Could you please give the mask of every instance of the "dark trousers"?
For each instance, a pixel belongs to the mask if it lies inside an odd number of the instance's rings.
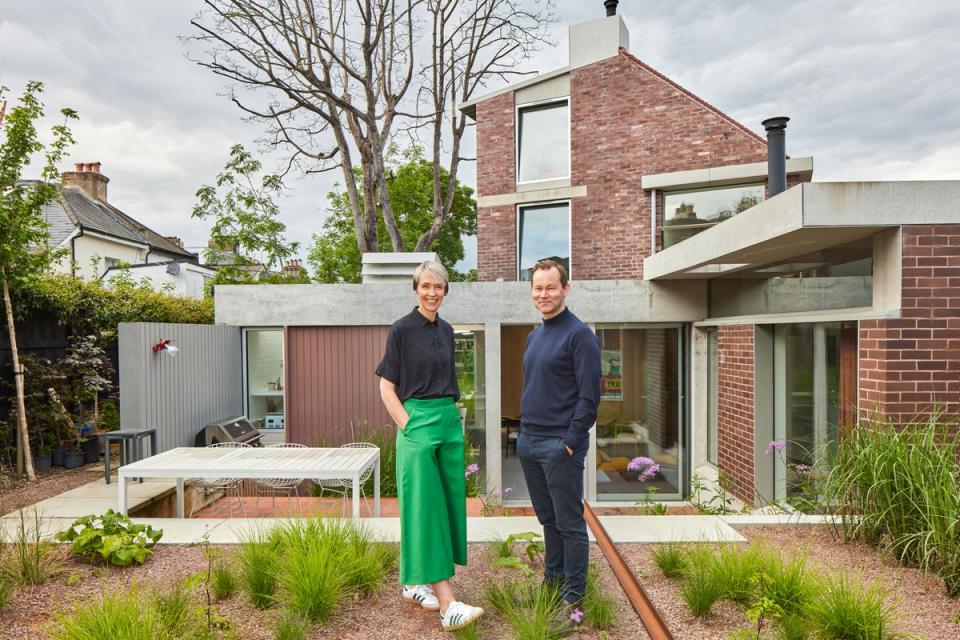
[[[535,513],[544,530],[545,554],[545,581],[559,584],[565,600],[572,603],[581,600],[585,594],[589,557],[589,543],[583,505],[583,479],[584,463],[589,444],[588,439],[569,455],[561,437],[531,435],[521,430],[517,443],[517,452]]]

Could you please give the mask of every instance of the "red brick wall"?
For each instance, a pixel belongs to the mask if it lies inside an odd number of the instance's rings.
[[[731,325],[718,327],[718,466],[732,479],[734,495],[749,504],[753,504],[754,484],[754,327],[750,325]]]
[[[515,192],[514,93],[509,92],[477,104],[477,196],[486,196]],[[516,210],[514,205],[498,207],[478,207],[477,227],[478,245],[478,274],[480,280],[495,280],[499,278],[510,281],[517,279],[516,248]]]
[[[918,415],[929,415],[935,408],[954,415],[960,413],[960,224],[954,225],[912,225],[903,227],[902,290],[902,310],[900,319],[861,321],[860,327],[860,409],[862,418],[883,417],[899,422],[906,422]]]
[[[648,194],[641,189],[642,175],[766,160],[766,141],[623,51],[616,57],[571,72],[571,185],[587,187],[587,197],[572,199],[572,272],[577,279],[633,279],[642,277],[642,261],[650,252],[650,204]],[[477,104],[478,195],[484,196],[515,192],[514,104],[512,92]],[[478,212],[478,272],[481,280],[516,279],[515,208],[511,206],[509,216],[499,209],[481,208]]]

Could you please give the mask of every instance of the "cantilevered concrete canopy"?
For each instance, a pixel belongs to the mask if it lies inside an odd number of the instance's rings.
[[[916,181],[912,182],[864,182],[802,183],[698,234],[645,259],[643,276],[648,280],[687,279],[710,279],[734,272],[752,270],[787,261],[799,256],[871,236],[883,230],[911,224],[960,224],[960,181]]]

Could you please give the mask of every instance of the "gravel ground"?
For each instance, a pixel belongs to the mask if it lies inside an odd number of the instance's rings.
[[[103,475],[103,461],[70,470],[56,467],[48,471],[38,473],[36,482],[15,479],[11,469],[4,467],[0,468],[0,515],[9,513],[17,509],[60,494],[98,479]]]

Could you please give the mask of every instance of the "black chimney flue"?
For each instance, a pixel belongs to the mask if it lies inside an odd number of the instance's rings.
[[[617,12],[618,0],[605,0],[604,5],[606,9],[606,17],[615,16]]]
[[[772,197],[786,190],[786,166],[785,131],[789,117],[781,116],[767,119],[761,122],[767,133],[768,157],[768,182],[767,186],[768,198]]]

